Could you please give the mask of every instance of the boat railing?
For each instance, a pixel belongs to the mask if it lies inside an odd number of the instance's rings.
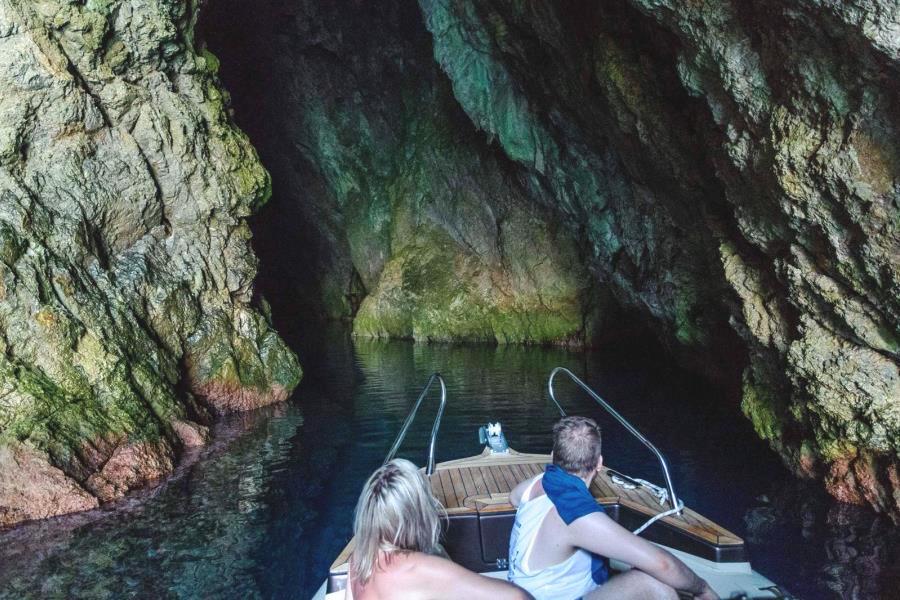
[[[668,494],[668,499],[672,507],[678,507],[679,504],[666,460],[660,451],[626,419],[578,377],[568,369],[563,367],[557,367],[552,371],[548,381],[548,387],[550,398],[564,418],[566,413],[556,398],[553,385],[555,376],[559,373],[563,373],[567,375],[628,431],[646,446],[657,458],[661,466],[665,481]]]
[[[445,381],[439,373],[435,372],[430,377],[412,408],[408,414],[393,444],[384,461],[384,465],[394,458],[416,416],[418,410],[435,380],[440,384],[440,404],[432,427],[429,444],[426,474],[431,475],[434,471],[435,449],[437,436],[445,407],[447,394]]]

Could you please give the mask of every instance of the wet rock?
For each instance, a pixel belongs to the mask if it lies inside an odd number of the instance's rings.
[[[89,508],[170,473],[183,448],[203,443],[210,412],[251,408],[284,399],[299,380],[297,360],[252,305],[255,264],[245,219],[269,198],[269,178],[251,146],[229,119],[216,76],[216,60],[193,46],[195,5],[172,1],[96,3],[4,0],[0,4],[0,451],[4,457],[0,477],[0,525]]]
[[[64,513],[88,510],[98,506],[98,499],[59,469],[50,464],[47,456],[24,444],[14,442],[0,445],[0,468],[3,474],[0,480],[0,527],[6,527],[24,521],[38,519]]]
[[[98,471],[89,476],[83,486],[101,501],[106,502],[120,498],[130,489],[146,485],[163,477],[171,472],[174,467],[172,447],[163,440],[155,443],[145,442],[125,443],[117,447]]]
[[[582,344],[598,312],[577,242],[544,205],[533,202],[529,184],[520,181],[506,158],[486,145],[457,105],[448,81],[431,56],[431,40],[414,3],[366,4],[268,1],[252,6],[238,0],[210,3],[202,19],[204,36],[212,49],[221,55],[237,117],[256,142],[275,178],[273,205],[256,225],[272,272],[268,277],[280,291],[272,299],[285,305],[275,312],[296,311],[298,301],[308,314],[350,319],[355,335],[437,341],[471,341]]]
[[[742,407],[757,429],[799,474],[824,478],[830,491],[840,498],[900,515],[896,470],[900,448],[900,270],[900,235],[896,216],[900,202],[900,108],[898,101],[897,9],[891,2],[693,2],[674,0],[581,3],[563,8],[538,2],[420,0],[420,5],[434,39],[434,56],[452,81],[455,96],[474,124],[497,140],[504,153],[549,194],[544,197],[590,245],[593,271],[623,305],[635,307],[658,320],[662,331],[681,345],[709,351],[718,346],[717,327],[728,322],[746,350]]]
[[[204,446],[210,439],[209,428],[189,421],[181,421],[177,420],[172,422],[172,427],[184,447],[188,448],[192,448]]]

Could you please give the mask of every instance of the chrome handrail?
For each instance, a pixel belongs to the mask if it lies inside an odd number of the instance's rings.
[[[660,451],[642,434],[629,422],[588,386],[568,369],[563,367],[555,367],[548,380],[549,396],[558,409],[563,418],[567,415],[556,399],[553,386],[553,380],[557,373],[564,372],[627,430],[646,446],[657,458],[660,462],[666,483],[670,502],[672,507],[678,507],[678,501],[670,475],[667,463]]]
[[[396,439],[395,440],[383,464],[385,464],[394,458],[410,427],[422,402],[435,379],[440,383],[441,391],[440,405],[433,424],[430,439],[426,474],[431,475],[434,471],[434,461],[436,440],[438,431],[446,403],[446,386],[444,380],[439,373],[435,372],[430,377],[413,407],[407,416]]]

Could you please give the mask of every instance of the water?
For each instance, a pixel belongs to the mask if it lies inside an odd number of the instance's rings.
[[[223,420],[216,428],[216,443],[190,459],[168,483],[129,499],[114,508],[33,524],[0,535],[0,598],[198,598],[309,598],[319,586],[331,561],[349,537],[353,506],[363,480],[381,461],[411,403],[431,371],[440,370],[448,382],[449,401],[436,456],[442,460],[478,453],[477,428],[489,419],[503,421],[511,446],[522,451],[548,451],[550,426],[556,415],[546,399],[545,380],[552,367],[563,364],[581,375],[662,449],[670,460],[677,489],[687,504],[747,538],[755,568],[804,598],[888,598],[899,586],[898,536],[890,523],[861,508],[838,505],[813,486],[797,483],[752,432],[732,397],[654,359],[537,348],[351,342],[342,332],[332,332],[301,350],[307,374],[292,403]],[[598,416],[604,428],[604,454],[607,465],[659,482],[659,470],[649,453],[569,385],[561,382],[558,396],[571,412]],[[411,431],[403,454],[422,464],[434,401]]]

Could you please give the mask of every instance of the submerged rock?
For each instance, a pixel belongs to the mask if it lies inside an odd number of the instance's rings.
[[[245,137],[230,122],[217,81],[215,58],[194,48],[193,35],[196,6],[172,0],[105,3],[4,0],[0,2],[0,444],[0,526],[92,507],[170,473],[183,448],[204,443],[210,413],[251,408],[284,399],[300,379],[298,362],[264,318],[252,308],[255,263],[245,219],[268,199],[270,180]]]

